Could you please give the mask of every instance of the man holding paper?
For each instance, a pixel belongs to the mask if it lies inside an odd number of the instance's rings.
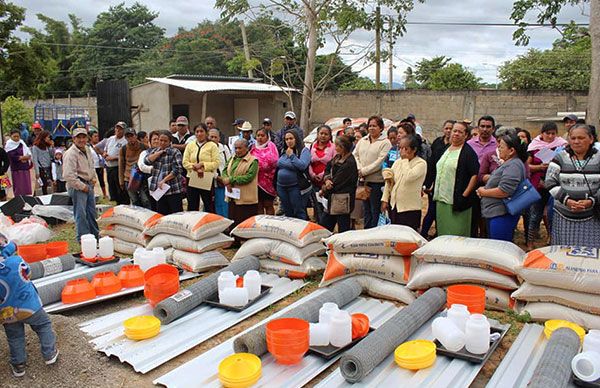
[[[258,177],[258,160],[249,153],[248,140],[241,138],[234,142],[235,156],[231,158],[226,169],[222,177],[216,178],[226,187],[226,199],[229,203],[229,212],[228,217],[234,221],[232,228],[233,228],[246,219],[257,214],[258,194],[257,175]]]
[[[215,143],[208,140],[208,133],[206,125],[202,123],[194,127],[195,137],[195,141],[189,143],[186,147],[183,156],[183,167],[187,170],[188,180],[187,194],[188,206],[187,211],[195,211],[199,210],[200,197],[202,199],[204,211],[214,213],[213,188],[213,184],[216,170],[218,169],[220,160],[219,149]]]

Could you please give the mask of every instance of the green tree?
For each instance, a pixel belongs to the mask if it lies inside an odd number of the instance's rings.
[[[18,129],[21,123],[25,123],[31,125],[33,121],[33,109],[26,106],[22,100],[14,96],[9,96],[1,103],[2,119],[2,124],[3,132],[6,133],[13,129]]]
[[[404,83],[405,89],[418,89],[420,86],[416,79],[416,76],[412,67],[410,66],[405,70],[404,75]]]
[[[431,81],[432,74],[445,67],[452,59],[444,56],[438,56],[431,59],[423,59],[417,62],[414,72],[414,76],[413,80],[418,86],[418,88],[429,89],[429,84]]]
[[[473,90],[479,88],[481,79],[477,77],[471,72],[465,68],[460,64],[452,63],[454,64],[448,64],[432,73],[429,78],[428,83],[428,89],[435,90]]]
[[[164,41],[164,29],[153,23],[159,14],[149,10],[146,6],[136,2],[132,6],[128,7],[123,3],[110,7],[108,11],[100,13],[90,30],[85,30],[83,42],[73,53],[74,62],[71,68],[87,90],[94,88],[98,80],[126,78],[138,70],[135,63],[143,53],[157,46]]]
[[[339,90],[377,90],[376,85],[374,81],[367,77],[358,77],[345,83],[340,86]],[[383,84],[380,84],[379,90],[384,90],[385,88]]]

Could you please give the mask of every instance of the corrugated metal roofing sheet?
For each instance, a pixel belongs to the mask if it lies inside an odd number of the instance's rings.
[[[463,360],[450,358],[438,355],[435,363],[432,367],[414,372],[398,367],[393,359],[395,355],[391,354],[361,382],[357,384],[347,383],[338,369],[319,383],[316,387],[353,387],[357,386],[364,387],[431,387],[439,388],[446,387],[450,388],[469,387],[483,366],[483,364],[476,364]],[[433,339],[431,325],[432,319],[411,336],[409,340],[420,339]]]
[[[148,80],[199,92],[224,91],[238,91],[261,92],[281,92],[282,90],[287,91],[296,91],[296,89],[281,87],[275,85],[271,85],[263,83],[248,82],[220,81],[192,80],[187,80],[167,78],[147,78]]]
[[[81,330],[94,338],[90,342],[94,344],[95,349],[104,353],[108,356],[117,356],[121,362],[126,362],[132,365],[137,372],[145,373],[240,322],[304,286],[303,281],[280,278],[276,275],[262,274],[263,283],[273,287],[267,296],[241,313],[229,311],[205,305],[201,305],[191,312],[168,325],[162,326],[160,334],[153,338],[142,341],[131,341],[124,336],[122,324],[124,320],[137,315],[152,315],[152,308],[147,304],[131,308],[91,320],[80,325]]]
[[[221,360],[233,353],[233,342],[236,336],[223,343],[181,366],[155,380],[154,384],[161,384],[171,387],[220,387],[221,385],[218,379],[218,366]],[[300,364],[290,366],[278,365],[270,354],[262,356],[262,378],[253,386],[260,387],[264,386],[273,387],[300,387],[307,383],[337,361],[338,357],[328,360],[308,353]],[[361,312],[368,315],[372,326],[377,328],[401,309],[390,303],[372,299],[359,298],[344,308],[352,313]],[[255,327],[282,314],[292,308],[319,294],[323,290],[318,290],[313,293],[254,326]]]
[[[534,324],[526,324],[496,370],[494,374],[486,386],[486,388],[503,388],[508,387],[523,388],[527,387],[539,362],[548,342],[543,332],[544,328],[540,325]],[[576,387],[572,382],[569,387]]]

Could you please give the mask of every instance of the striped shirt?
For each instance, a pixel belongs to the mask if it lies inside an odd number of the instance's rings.
[[[587,218],[593,215],[593,208],[600,205],[600,152],[595,151],[584,160],[577,160],[576,157],[564,150],[557,155],[549,165],[546,176],[545,187],[550,190],[551,195],[554,197],[556,210],[566,217],[573,219],[582,219]],[[568,199],[576,200],[591,199],[594,205],[593,207],[580,212],[573,212],[566,204]]]

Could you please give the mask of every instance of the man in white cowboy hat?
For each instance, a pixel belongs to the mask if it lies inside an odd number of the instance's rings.
[[[237,127],[237,128],[240,132],[239,137],[244,139],[248,141],[249,146],[249,150],[253,146],[255,142],[255,138],[253,136],[253,131],[251,123],[248,121],[244,121],[242,125]]]

